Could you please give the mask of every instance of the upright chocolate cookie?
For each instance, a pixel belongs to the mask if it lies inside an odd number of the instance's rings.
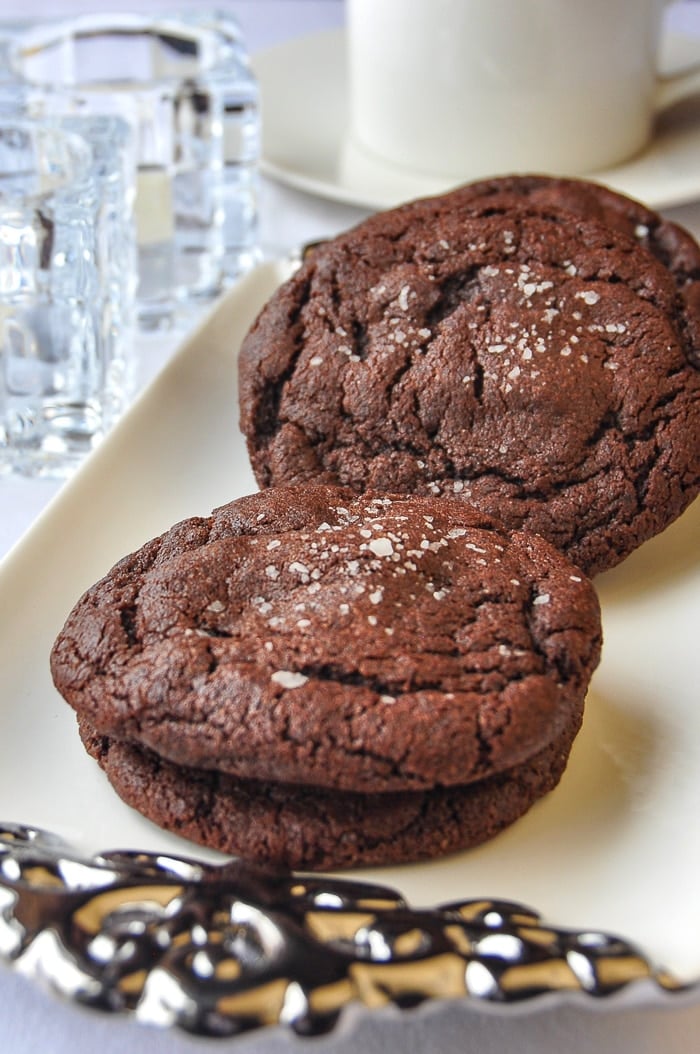
[[[540,537],[505,531],[460,502],[425,498],[369,496],[323,485],[273,489],[232,502],[206,519],[187,520],[121,562],[78,602],[55,644],[51,659],[54,684],[96,735],[133,742],[180,766],[224,772],[243,779],[301,784],[366,794],[468,784],[524,763],[557,739],[578,714],[600,649],[599,610],[593,587],[570,562]]]
[[[618,213],[605,194],[591,191],[582,217],[573,212],[571,189],[547,200],[541,183],[521,194],[511,185],[471,192],[467,188],[377,215],[317,250],[267,304],[245,340],[240,355],[240,418],[256,477],[262,486],[309,480],[343,483],[353,488],[457,496],[514,529],[522,527],[545,536],[591,574],[612,566],[678,516],[700,490],[700,375],[698,353],[697,256],[688,237],[672,248],[671,228],[658,225],[634,236],[609,225],[610,215],[622,216],[617,228],[636,224],[636,204]]]
[[[567,726],[542,750],[531,759],[499,775],[462,787],[442,787],[422,792],[397,792],[371,795],[338,792],[318,788],[240,780],[226,774],[181,767],[133,744],[100,736],[83,723],[79,729],[87,751],[98,761],[120,798],[160,826],[205,846],[265,864],[303,870],[321,870],[402,863],[432,858],[476,846],[501,832],[556,786],[566,766],[572,743],[579,726],[580,712],[572,711]]]

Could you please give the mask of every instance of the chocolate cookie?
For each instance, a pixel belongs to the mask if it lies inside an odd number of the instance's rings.
[[[455,195],[464,202],[507,194],[539,206],[560,208],[581,217],[598,221],[633,238],[655,256],[671,273],[681,296],[685,302],[685,321],[688,327],[690,357],[696,366],[700,366],[700,247],[690,233],[641,203],[600,184],[578,179],[559,178],[534,174],[487,179],[460,187]]]
[[[626,211],[613,194],[561,181],[512,181],[505,185],[482,184],[380,214],[314,251],[266,305],[245,340],[240,355],[240,420],[259,485],[310,480],[342,483],[359,492],[368,489],[459,497],[514,529],[523,527],[543,535],[592,575],[612,566],[678,516],[700,490],[699,253],[692,240],[631,202]]]
[[[600,649],[599,610],[593,587],[570,562],[540,537],[505,530],[458,501],[354,494],[344,488],[309,486],[273,489],[235,501],[204,518],[187,520],[121,562],[79,601],[53,647],[51,662],[55,685],[96,734],[133,742],[181,766],[225,772],[242,779],[303,784],[366,794],[468,784],[524,763],[557,739],[578,713]]]
[[[258,862],[295,869],[318,870],[402,863],[432,858],[475,846],[495,836],[556,786],[566,766],[571,745],[578,728],[580,713],[572,711],[567,726],[534,758],[504,773],[464,787],[439,788],[428,791],[363,795],[273,783],[236,780],[233,776],[177,766],[140,747],[96,734],[84,723],[80,730],[86,749],[100,764],[120,798],[160,826],[200,844]]]
[[[700,248],[694,238],[685,230],[640,202],[600,184],[579,179],[563,178],[532,174],[486,179],[466,185],[455,190],[455,200],[465,202],[507,194],[535,205],[563,209],[580,217],[598,221],[633,238],[646,248],[671,271],[679,288],[684,291],[692,291],[691,297],[697,304],[698,284],[700,277]]]

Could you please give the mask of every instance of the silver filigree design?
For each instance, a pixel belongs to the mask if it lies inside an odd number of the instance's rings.
[[[127,1012],[149,1023],[216,1038],[279,1023],[304,1036],[331,1031],[348,1005],[410,1007],[435,998],[461,998],[508,1005],[555,992],[578,992],[601,998],[643,979],[669,991],[682,988],[672,978],[652,968],[640,952],[623,940],[598,932],[575,932],[546,925],[535,912],[516,904],[493,900],[455,902],[430,910],[412,910],[396,892],[382,886],[318,876],[280,874],[237,861],[215,866],[187,858],[132,852],[106,852],[85,860],[55,835],[21,825],[0,824],[0,959],[41,980],[65,997],[101,1010]]]

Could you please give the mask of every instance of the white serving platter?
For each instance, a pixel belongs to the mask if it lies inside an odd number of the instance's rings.
[[[696,502],[675,524],[596,582],[601,596],[605,639],[603,659],[589,694],[585,722],[561,785],[519,822],[486,846],[432,863],[351,873],[350,877],[392,886],[417,908],[473,898],[499,898],[531,905],[555,926],[612,932],[634,943],[650,962],[684,982],[700,981],[700,837],[698,819],[700,796],[700,502]],[[199,514],[256,488],[237,421],[236,352],[242,338],[262,304],[289,271],[289,265],[272,263],[259,267],[225,297],[0,566],[0,819],[55,831],[84,855],[115,848],[188,855],[211,861],[221,859],[162,831],[123,804],[79,743],[74,716],[51,684],[48,659],[52,643],[77,596],[122,556],[183,517]]]

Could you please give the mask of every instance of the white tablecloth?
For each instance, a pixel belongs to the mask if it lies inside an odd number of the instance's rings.
[[[475,1052],[491,1054],[508,1050],[524,1054],[556,1052],[614,1051],[620,1054],[687,1054],[698,1049],[700,1030],[700,997],[676,1003],[670,1009],[614,1007],[601,1012],[585,1006],[552,1007],[525,1014],[508,1013],[490,1014],[462,1004],[440,1008],[439,1013],[397,1015],[388,1033],[382,1016],[371,1015],[321,1041],[294,1041],[278,1032],[256,1033],[232,1044],[244,1053],[292,1052],[406,1051]],[[42,992],[37,985],[0,967],[0,1051],[4,1054],[70,1054],[83,1051],[178,1054],[231,1049],[230,1043],[205,1042],[78,1009]],[[312,197],[265,180],[262,189],[262,241],[267,254],[283,253],[304,242],[336,233],[362,217],[363,211]],[[297,35],[342,24],[343,0],[231,0],[208,6],[228,7],[239,16],[251,49],[255,51]],[[12,478],[0,478],[0,557],[5,555],[60,488],[60,483]],[[126,2],[28,0],[19,7],[0,5],[1,17],[37,16],[77,11],[136,9],[141,5]],[[187,331],[182,329],[139,338],[141,384],[146,383],[166,361]],[[700,204],[690,204],[669,214],[700,234]],[[700,27],[700,2],[689,1],[678,15],[679,25]],[[172,8],[176,5],[150,2],[148,9]],[[207,5],[190,3],[189,8]]]

